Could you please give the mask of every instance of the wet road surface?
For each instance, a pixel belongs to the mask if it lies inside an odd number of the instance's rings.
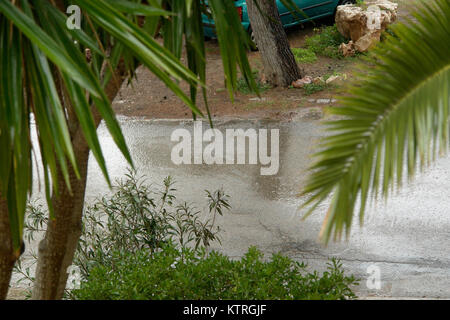
[[[386,204],[381,200],[367,213],[364,228],[355,223],[349,240],[324,246],[318,242],[318,235],[327,205],[318,208],[314,215],[303,221],[302,214],[298,209],[303,200],[297,196],[306,178],[305,170],[310,162],[310,155],[322,133],[317,120],[301,120],[290,122],[240,121],[218,121],[216,127],[224,133],[226,128],[280,129],[280,168],[278,174],[273,176],[260,176],[260,165],[174,165],[170,157],[171,151],[176,142],[171,142],[170,137],[174,130],[180,128],[193,129],[192,121],[139,120],[121,117],[121,123],[139,175],[146,175],[149,182],[161,184],[164,177],[171,175],[177,182],[177,198],[205,205],[205,188],[212,191],[222,187],[231,197],[232,210],[219,218],[218,222],[223,230],[222,245],[214,248],[232,257],[238,257],[244,254],[250,245],[255,245],[268,255],[279,251],[296,259],[304,261],[313,269],[324,271],[329,257],[340,257],[347,273],[353,273],[362,280],[357,292],[362,296],[450,298],[450,158],[441,159],[423,174],[419,175],[413,184],[402,189],[399,194],[391,197]],[[112,179],[121,178],[126,173],[128,165],[115,146],[103,125],[98,130],[110,174]],[[110,192],[96,162],[90,161],[86,202],[91,202],[97,197]],[[369,289],[366,284],[368,267],[376,265],[380,269],[381,290]]]

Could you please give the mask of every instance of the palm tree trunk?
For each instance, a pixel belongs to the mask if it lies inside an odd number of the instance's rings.
[[[74,172],[70,169],[70,179],[72,190],[72,195],[68,190],[62,175],[58,176],[59,195],[52,198],[55,217],[49,221],[45,235],[38,248],[38,260],[32,298],[42,300],[53,300],[62,299],[68,277],[67,268],[71,266],[82,229],[82,214],[83,214],[89,154],[89,147],[84,137],[76,117],[70,117],[70,106],[64,105],[69,111],[69,129],[81,179],[76,178]],[[117,69],[114,76],[105,89],[108,98],[112,101],[120,90],[120,86],[126,77],[125,67],[121,64]],[[95,108],[92,108],[95,124],[100,125],[101,117]],[[67,103],[68,99],[60,99]]]
[[[12,271],[15,261],[13,251],[13,247],[11,239],[10,227],[9,222],[9,216],[6,201],[2,198],[0,193],[0,300],[6,299],[9,287]]]
[[[286,34],[282,25],[275,0],[251,0],[247,0],[248,13],[256,43],[261,54],[266,79],[273,85],[277,86],[288,87],[294,81],[301,78],[301,73],[290,47]],[[258,1],[259,9],[257,6],[253,1]]]
[[[78,181],[72,169],[70,173],[70,180],[72,188],[72,194],[70,194],[61,175],[59,178],[60,193],[58,197],[54,196],[52,200],[55,217],[49,220],[44,239],[39,243],[38,254],[38,261],[32,299],[48,300],[61,299],[63,295],[68,275],[66,271],[71,264],[78,240],[81,234],[81,222],[86,184],[89,149],[84,141],[77,145],[73,145],[79,167],[81,177]]]

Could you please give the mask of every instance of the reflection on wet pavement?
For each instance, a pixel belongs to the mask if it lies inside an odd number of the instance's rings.
[[[192,130],[192,121],[151,121],[122,118],[121,123],[138,172],[154,184],[161,184],[164,177],[170,175],[176,179],[179,198],[198,203],[204,203],[204,189],[215,190],[221,187],[231,196],[232,211],[218,220],[224,230],[222,246],[215,248],[233,257],[241,256],[250,245],[257,245],[266,255],[279,251],[306,262],[315,269],[324,271],[328,257],[340,257],[347,271],[362,278],[358,293],[363,296],[375,295],[405,297],[450,297],[450,233],[450,158],[440,159],[434,166],[418,177],[413,185],[406,187],[397,195],[390,198],[386,205],[378,203],[368,212],[364,227],[354,226],[349,240],[323,247],[317,240],[326,206],[320,207],[314,215],[303,221],[298,208],[302,201],[297,195],[306,179],[305,169],[311,161],[310,155],[321,133],[318,122],[314,120],[293,122],[239,121],[217,122],[216,127],[220,130],[227,128],[275,128],[280,130],[280,169],[276,176],[260,176],[260,165],[174,165],[170,158],[171,149],[177,143],[169,141],[172,131],[182,127]],[[98,130],[110,174],[112,179],[124,177],[128,166],[102,125]],[[110,191],[95,162],[90,161],[86,202],[90,201]],[[382,286],[381,290],[370,290],[366,288],[367,268],[372,265],[380,266]]]

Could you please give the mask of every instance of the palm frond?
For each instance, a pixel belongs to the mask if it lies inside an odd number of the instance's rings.
[[[326,122],[327,130],[330,134],[323,138],[319,147],[320,151],[315,154],[316,163],[309,168],[312,171],[302,194],[308,197],[303,207],[309,207],[308,215],[331,195],[331,202],[321,232],[322,239],[327,243],[333,233],[335,239],[339,239],[344,231],[349,235],[356,204],[360,199],[359,216],[362,224],[368,196],[376,197],[380,191],[383,197],[387,197],[396,185],[402,185],[404,166],[409,178],[413,177],[419,164],[422,169],[439,154],[444,154],[448,148],[448,119],[450,104],[450,3],[446,0],[438,0],[422,4],[422,8],[417,7],[413,16],[417,20],[395,25],[392,29],[395,34],[377,48],[371,63],[363,68],[358,77],[358,84],[352,86],[347,97],[341,99],[341,107],[331,109],[332,114],[340,116],[340,120]]]
[[[206,64],[201,16],[203,5],[202,0],[175,1],[162,0],[118,0],[86,0],[62,1],[2,0],[0,7],[0,194],[6,198],[8,204],[14,247],[19,250],[26,202],[31,190],[32,181],[30,114],[34,116],[44,175],[46,197],[52,214],[51,197],[58,195],[58,174],[61,173],[70,191],[69,171],[78,174],[76,159],[72,144],[71,127],[78,124],[107,181],[109,180],[106,164],[97,135],[93,112],[98,111],[116,144],[128,162],[133,162],[105,89],[112,82],[119,88],[121,84],[116,81],[115,70],[122,65],[131,79],[139,63],[146,66],[197,115],[204,116],[196,104],[195,98],[198,87],[202,88],[206,102],[205,80]],[[236,11],[231,1],[225,1],[226,5],[219,4],[214,11],[215,18],[220,22],[217,26],[220,35],[227,84],[231,94],[235,87],[237,67],[249,80],[250,86],[256,88],[245,52],[245,42],[230,41],[230,31],[238,30],[240,35],[244,34]],[[78,5],[84,14],[80,31],[67,29],[64,7],[73,4]],[[163,47],[154,37],[161,23],[174,32],[162,34],[167,38]],[[180,61],[183,38],[185,38],[188,57],[187,67]],[[179,81],[186,81],[191,87],[190,97],[180,87]],[[166,5],[170,2],[182,4],[179,9]]]

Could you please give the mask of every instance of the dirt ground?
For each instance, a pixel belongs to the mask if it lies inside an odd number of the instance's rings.
[[[232,102],[224,84],[222,63],[218,44],[216,40],[211,40],[206,42],[207,60],[207,96],[212,116],[216,118],[248,118],[288,120],[295,116],[305,108],[317,107],[321,108],[335,105],[335,98],[345,92],[347,83],[354,80],[353,74],[360,62],[359,58],[333,59],[319,56],[318,61],[312,64],[304,64],[300,65],[304,75],[316,77],[329,75],[335,73],[346,74],[348,79],[345,84],[308,95],[302,89],[272,88],[262,93],[260,99],[254,94],[243,94],[237,91],[233,102]],[[120,115],[153,119],[179,119],[192,117],[190,110],[160,81],[145,68],[139,68],[137,72],[137,79],[129,86],[124,86],[113,104],[115,111]],[[330,19],[327,19],[288,29],[287,34],[292,48],[302,47],[305,37],[315,34],[313,29],[325,24],[330,25]],[[263,68],[259,52],[249,52],[248,56],[253,70],[257,70],[262,77]],[[399,4],[399,21],[408,15],[408,11],[411,1],[405,0],[398,0]],[[205,110],[203,100],[199,93],[198,104],[201,110]],[[182,84],[183,89],[188,93],[188,86]]]
[[[306,96],[302,89],[271,88],[262,93],[260,99],[254,94],[244,94],[236,92],[233,103],[224,85],[223,68],[218,44],[216,40],[211,40],[206,42],[207,58],[207,95],[211,113],[213,117],[253,118],[288,118],[292,116],[292,112],[300,108],[315,106],[312,100],[321,99],[334,99],[336,94],[335,90],[326,90]],[[192,118],[191,112],[168,88],[151,73],[143,67],[137,70],[137,78],[130,86],[124,86],[112,105],[119,115],[142,117],[151,119],[160,118],[171,119]],[[318,61],[313,64],[304,64],[300,65],[304,75],[315,77],[321,76],[335,72],[349,72],[355,63],[355,59],[333,59],[325,57],[319,57]],[[313,34],[314,25],[310,24],[303,28],[299,27],[287,30],[288,37],[292,47],[299,47],[303,44],[305,36]],[[259,52],[249,52],[248,56],[252,69],[258,71],[261,77],[263,73],[263,68]],[[205,110],[202,96],[198,94],[198,104],[201,110]],[[183,89],[188,93],[188,85],[182,84]]]

